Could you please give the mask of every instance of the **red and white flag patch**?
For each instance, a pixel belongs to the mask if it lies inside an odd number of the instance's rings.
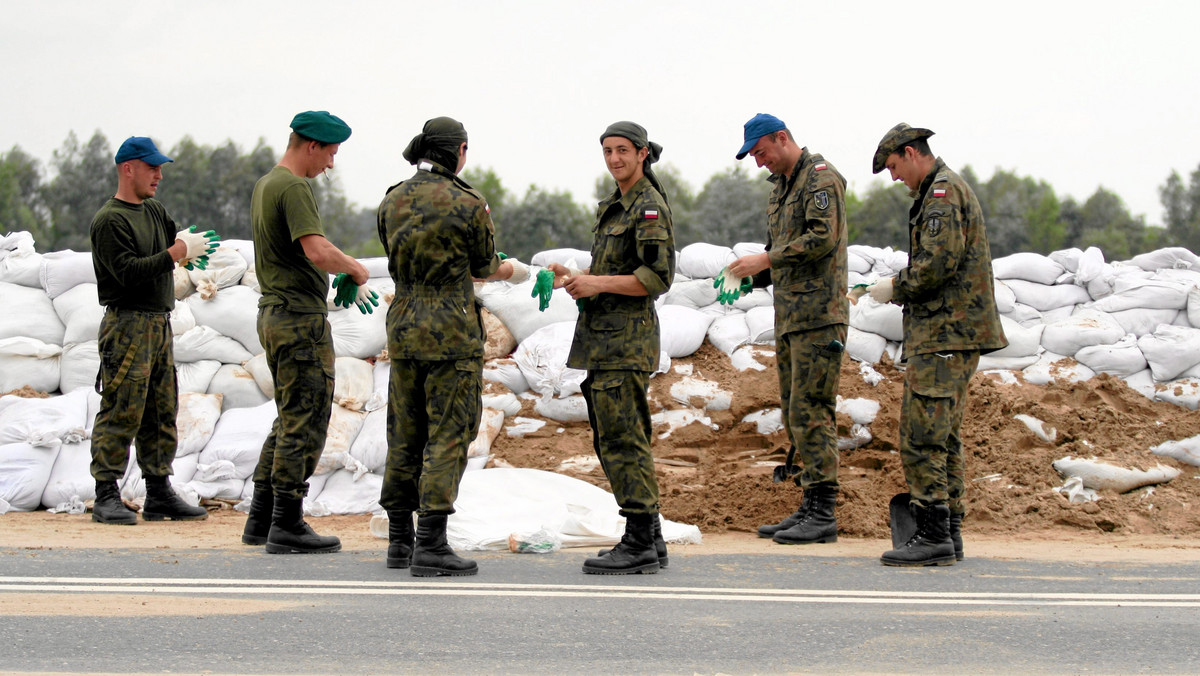
[[[827,164],[823,163],[815,165],[814,170],[815,171],[821,171],[827,169]]]
[[[944,198],[946,194],[946,190],[943,188],[935,188],[932,192],[932,196],[936,198]]]
[[[645,209],[643,215],[643,217],[648,220],[654,220],[658,219],[659,215],[658,210],[654,209]]]

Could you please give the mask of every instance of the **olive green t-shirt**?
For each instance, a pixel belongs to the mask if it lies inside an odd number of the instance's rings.
[[[255,268],[262,295],[258,306],[282,306],[291,312],[327,314],[328,275],[308,259],[299,240],[306,235],[325,235],[312,189],[306,180],[295,175],[285,167],[277,166],[256,182],[251,201],[251,221],[255,252]]]

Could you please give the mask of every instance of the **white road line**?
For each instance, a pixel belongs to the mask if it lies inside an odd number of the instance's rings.
[[[70,578],[0,577],[0,592],[17,592],[246,595],[484,596],[491,597],[627,598],[649,600],[699,600],[806,603],[980,606],[1196,607],[1200,607],[1200,594],[1007,593],[997,592],[908,592],[816,589],[792,590],[686,587],[648,587],[634,586],[463,583],[452,581],[428,582],[400,582],[361,581],[164,578]]]

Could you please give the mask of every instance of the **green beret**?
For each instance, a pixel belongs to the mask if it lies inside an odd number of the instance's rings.
[[[888,131],[880,142],[874,154],[872,169],[874,174],[880,173],[885,167],[887,157],[906,144],[916,140],[930,137],[935,134],[931,130],[922,128],[914,128],[905,123],[899,123]]]
[[[351,136],[351,129],[343,120],[325,111],[306,111],[295,115],[290,125],[293,131],[306,138],[325,144],[335,144],[343,142]]]

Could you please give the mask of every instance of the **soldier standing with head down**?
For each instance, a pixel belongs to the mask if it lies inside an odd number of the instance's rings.
[[[781,480],[790,472],[793,457],[798,456],[804,466],[795,481],[804,491],[798,510],[778,523],[760,526],[757,533],[784,545],[837,542],[836,508],[839,460],[835,412],[841,364],[848,329],[847,276],[847,226],[844,200],[845,178],[823,157],[797,145],[785,124],[773,115],[758,114],[744,125],[744,143],[735,158],[753,157],[759,167],[767,167],[774,187],[767,207],[768,224],[767,251],[735,259],[722,274],[736,279],[752,277],[756,286],[774,285],[776,351],[783,421],[791,445]]]
[[[663,149],[648,140],[646,129],[632,122],[618,122],[609,126],[600,138],[608,170],[616,182],[616,191],[598,205],[591,268],[581,272],[553,263],[554,287],[564,287],[575,300],[583,300],[567,365],[588,371],[582,386],[593,434],[593,445],[627,525],[619,545],[585,561],[583,571],[589,574],[655,573],[668,562],[659,519],[659,491],[650,444],[651,422],[647,394],[650,374],[658,367],[660,336],[654,299],[669,289],[675,270],[675,254],[670,211],[664,191],[650,168]]]
[[[466,467],[467,451],[480,425],[484,334],[479,307],[474,294],[473,279],[522,281],[529,276],[526,266],[513,259],[502,261],[495,251],[490,211],[484,197],[458,176],[466,161],[468,135],[461,123],[445,116],[429,120],[404,150],[403,157],[418,168],[414,176],[390,188],[377,211],[378,232],[389,258],[389,270],[397,289],[386,320],[390,365],[387,462],[380,503],[389,517],[389,544],[385,561],[388,568],[410,568],[412,576],[461,576],[477,574],[476,562],[457,556],[446,541],[448,515],[453,514],[459,484]],[[415,534],[413,528],[413,512],[418,514]]]
[[[907,363],[901,414],[900,449],[916,530],[904,545],[882,554],[881,563],[893,566],[951,565],[962,558],[961,522],[964,514],[965,472],[960,432],[969,382],[981,355],[1007,346],[995,302],[990,251],[980,204],[968,184],[930,151],[927,140],[934,132],[900,123],[886,133],[874,154],[872,169],[876,174],[887,168],[893,180],[905,183],[915,200],[909,212],[910,253],[908,266],[897,274],[850,293],[853,300],[868,292],[877,302],[893,302],[904,306],[904,359]]]

